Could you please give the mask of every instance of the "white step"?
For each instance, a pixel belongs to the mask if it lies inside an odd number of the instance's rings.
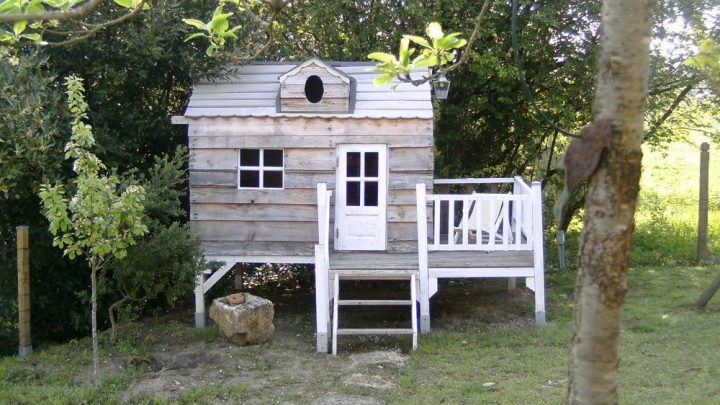
[[[341,329],[337,329],[337,335],[413,335],[414,333],[413,328],[345,328]]]
[[[417,347],[417,308],[415,304],[417,299],[416,286],[417,271],[389,271],[367,273],[370,280],[378,279],[378,275],[387,280],[389,275],[396,277],[395,279],[407,279],[410,283],[410,300],[367,300],[363,299],[349,300],[340,300],[340,279],[349,279],[356,275],[357,271],[353,270],[344,275],[342,272],[336,272],[331,275],[333,282],[332,346],[332,354],[337,355],[337,342],[340,335],[412,335],[412,347],[414,351]],[[363,305],[373,305],[377,306],[388,305],[401,305],[410,307],[411,322],[411,328],[338,328],[339,316],[339,308],[342,306],[361,306]]]
[[[385,306],[408,305],[412,305],[412,300],[339,300],[337,305],[354,306],[362,306],[366,305],[377,306]]]

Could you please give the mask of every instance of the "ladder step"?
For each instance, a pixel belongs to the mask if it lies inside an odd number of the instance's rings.
[[[370,328],[364,329],[357,329],[345,328],[343,329],[337,329],[337,335],[413,335],[413,328],[382,328],[374,329]]]
[[[366,305],[371,306],[384,306],[407,305],[412,305],[412,300],[339,300],[337,305],[354,306],[362,306]]]

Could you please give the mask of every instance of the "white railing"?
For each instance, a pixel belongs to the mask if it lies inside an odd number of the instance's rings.
[[[318,227],[318,243],[315,247],[315,276],[316,298],[317,348],[318,352],[327,352],[328,337],[329,327],[328,328],[329,316],[330,291],[329,278],[329,234],[330,212],[330,199],[332,192],[327,190],[327,185],[321,182],[317,187]]]
[[[317,188],[318,222],[319,244],[325,246],[329,253],[329,235],[330,213],[330,202],[332,191],[327,190],[327,185],[324,183],[318,183]]]
[[[417,186],[418,198],[418,238],[423,246],[427,240],[427,250],[482,250],[486,251],[505,250],[533,250],[536,236],[533,203],[540,204],[539,195],[539,185],[530,187],[520,177],[496,179],[443,179],[435,180],[434,184],[451,185],[500,184],[507,183],[513,184],[512,193],[433,194],[427,195],[424,187]],[[427,224],[419,218],[427,219],[427,207],[432,214],[430,218],[431,232],[428,239]]]

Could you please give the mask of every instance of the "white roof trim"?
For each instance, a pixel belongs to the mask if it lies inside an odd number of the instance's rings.
[[[324,69],[332,75],[337,77],[341,80],[347,84],[350,84],[350,78],[344,73],[340,71],[329,65],[317,58],[314,57],[300,64],[284,74],[279,77],[278,79],[281,83],[289,77],[297,74],[304,68],[313,65],[315,65]]]

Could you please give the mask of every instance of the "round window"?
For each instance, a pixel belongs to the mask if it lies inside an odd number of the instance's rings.
[[[318,103],[322,99],[324,91],[323,82],[320,77],[313,75],[308,77],[305,84],[305,95],[308,101],[312,103]]]

